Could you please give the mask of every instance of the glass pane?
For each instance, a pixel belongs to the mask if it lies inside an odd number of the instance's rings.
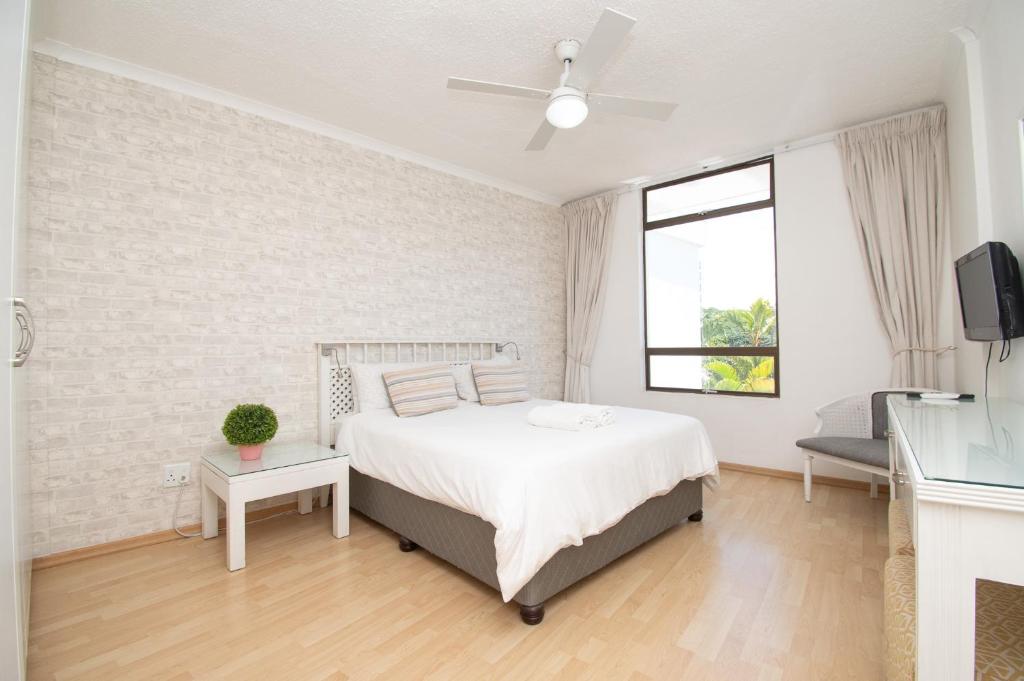
[[[677,217],[770,199],[770,163],[711,176],[702,179],[685,182],[646,192],[648,222]]]
[[[774,213],[770,208],[647,231],[645,236],[647,347],[769,347],[776,346]]]
[[[658,356],[650,356],[650,371],[649,380],[651,388],[668,388],[703,389],[704,383],[704,373],[701,366],[702,358],[698,356]]]
[[[899,428],[906,437],[911,452],[917,461],[925,478],[970,484],[1024,488],[1024,459],[1016,449],[1016,443],[1024,441],[1024,404],[1013,399],[992,397],[974,402],[953,402],[914,400],[902,395],[890,395],[888,399]]]
[[[718,391],[748,392],[773,394],[775,390],[775,369],[774,358],[761,356],[666,356],[659,355],[650,357],[650,384],[652,388],[676,388]]]
[[[206,462],[212,465],[229,477],[264,471],[329,459],[347,456],[347,453],[334,450],[316,443],[292,443],[267,445],[259,459],[248,461],[241,460],[237,449],[216,452],[203,457]]]

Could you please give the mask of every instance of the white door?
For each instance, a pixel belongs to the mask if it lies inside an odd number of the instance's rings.
[[[30,0],[1,0],[0,5],[0,162],[0,315],[2,322],[0,329],[0,679],[24,679],[27,640],[31,558],[28,540],[30,535],[30,491],[28,453],[25,440],[24,377],[30,325],[27,307],[14,305],[18,293],[22,290],[24,258],[21,252],[25,241],[22,237],[25,218],[24,176],[26,117]],[[13,361],[20,347],[19,359]]]

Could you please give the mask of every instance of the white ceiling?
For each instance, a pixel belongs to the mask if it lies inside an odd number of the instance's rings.
[[[628,178],[660,174],[710,158],[740,154],[936,101],[950,30],[966,23],[972,0],[615,0],[611,6],[639,19],[624,46],[593,85],[593,91],[678,102],[680,106],[667,124],[594,113],[577,129],[559,132],[544,153],[523,150],[543,115],[544,103],[446,90],[448,75],[548,88],[557,84],[559,66],[550,47],[561,37],[586,38],[606,2],[584,0],[348,0],[163,0],[37,0],[35,35],[143,66],[284,109],[559,199],[568,199],[610,187]]]

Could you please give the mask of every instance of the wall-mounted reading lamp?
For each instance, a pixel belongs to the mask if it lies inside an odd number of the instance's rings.
[[[513,341],[509,341],[504,343],[497,345],[496,352],[500,353],[503,352],[504,348],[508,346],[512,346],[515,352],[515,357],[517,361],[521,359],[520,352],[517,344]]]

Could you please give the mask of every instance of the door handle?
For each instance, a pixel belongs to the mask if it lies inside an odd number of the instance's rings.
[[[14,318],[19,330],[19,341],[13,357],[10,361],[13,367],[21,367],[26,363],[33,349],[35,340],[34,327],[34,321],[30,310],[23,298],[12,298],[11,302],[14,309]]]

